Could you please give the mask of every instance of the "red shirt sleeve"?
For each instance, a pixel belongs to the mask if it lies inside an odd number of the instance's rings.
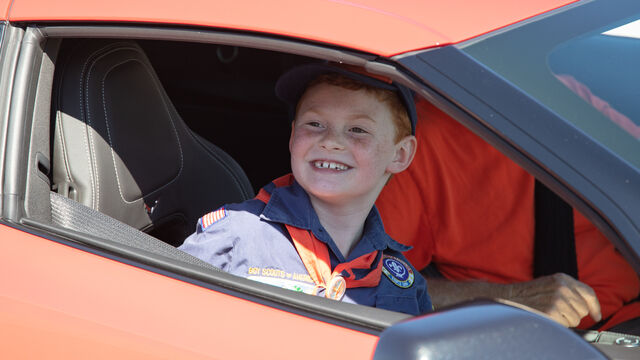
[[[596,293],[600,303],[603,320],[610,317],[626,303],[637,297],[640,290],[640,280],[633,269],[622,256],[597,228],[578,212],[574,210],[574,221],[579,280],[591,286]],[[589,328],[595,322],[587,316],[580,324],[580,328]],[[640,310],[635,314],[629,314],[628,318],[640,316]]]

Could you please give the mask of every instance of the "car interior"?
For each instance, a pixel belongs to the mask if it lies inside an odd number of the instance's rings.
[[[91,231],[85,219],[86,209],[73,210],[77,203],[157,238],[172,246],[178,246],[194,230],[198,218],[226,203],[238,202],[252,197],[257,190],[271,180],[289,171],[287,143],[290,129],[288,109],[274,96],[273,87],[279,75],[289,67],[312,60],[304,57],[262,50],[229,46],[160,41],[66,39],[59,44],[51,95],[50,154],[50,170],[52,222],[83,231]],[[256,59],[260,59],[261,67],[255,68]]]
[[[144,52],[135,42],[94,41],[67,42],[57,63],[52,108],[56,121],[53,127],[52,141],[53,167],[53,187],[57,192],[158,238],[172,245],[178,245],[191,231],[198,218],[207,212],[211,204],[240,201],[253,196],[253,191],[247,177],[237,163],[221,149],[189,129],[169,99]]]

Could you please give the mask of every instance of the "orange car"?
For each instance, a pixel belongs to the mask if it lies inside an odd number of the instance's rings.
[[[8,359],[39,358],[165,358],[169,359],[256,358],[438,359],[443,358],[637,358],[640,341],[637,337],[605,333],[578,334],[538,315],[496,302],[479,301],[417,317],[305,295],[229,275],[174,248],[194,229],[197,218],[220,205],[253,197],[255,189],[288,171],[288,110],[276,99],[272,89],[278,76],[294,65],[325,59],[355,65],[400,81],[474,131],[546,183],[597,224],[636,269],[640,270],[640,154],[638,108],[621,99],[623,118],[602,121],[603,115],[560,92],[547,96],[548,71],[542,63],[524,74],[518,56],[544,60],[543,52],[565,42],[611,31],[636,46],[627,48],[628,64],[637,64],[639,30],[622,28],[640,18],[640,3],[634,0],[616,2],[559,0],[517,2],[508,0],[393,2],[372,0],[252,1],[147,1],[0,0],[0,174],[0,357]],[[637,98],[637,70],[615,81]],[[535,37],[540,28],[558,28],[553,37]],[[541,121],[530,127],[532,117]]]

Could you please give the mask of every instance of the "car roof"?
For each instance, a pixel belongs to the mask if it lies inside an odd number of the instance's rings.
[[[81,1],[73,0],[0,0],[0,14],[12,21],[117,21],[207,26],[255,31],[295,37],[352,48],[384,56],[390,56],[410,51],[459,42],[523,20],[576,1],[572,0],[546,0],[524,1],[502,0],[423,0],[401,1],[375,0],[311,0],[299,1],[283,0],[261,1],[239,0],[182,0],[178,1],[138,0]]]

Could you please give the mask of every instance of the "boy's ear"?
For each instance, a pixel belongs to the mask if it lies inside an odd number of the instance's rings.
[[[387,167],[387,171],[392,174],[398,173],[403,171],[408,168],[412,161],[415,155],[417,147],[417,140],[415,136],[411,135],[400,140],[395,146],[395,155],[393,160],[391,164]]]

